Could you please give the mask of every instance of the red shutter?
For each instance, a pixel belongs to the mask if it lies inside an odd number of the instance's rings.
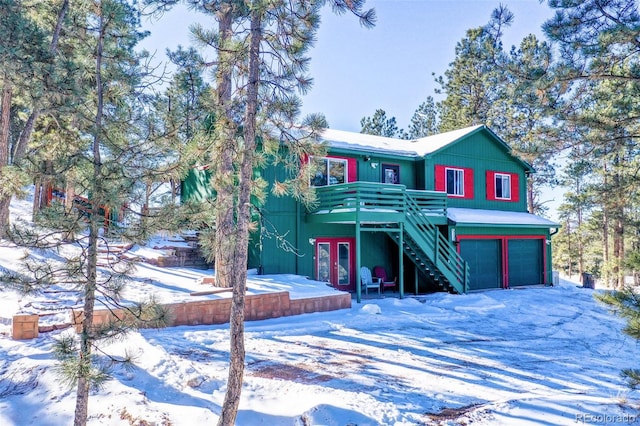
[[[347,182],[353,182],[357,181],[357,160],[354,158],[346,158],[347,162],[347,167],[348,171]]]
[[[474,184],[473,169],[469,168],[464,168],[464,199],[474,199]]]
[[[446,177],[445,166],[441,165],[435,165],[435,191],[439,191],[446,192]]]
[[[511,175],[511,201],[516,202],[518,202],[520,197],[519,196],[519,175],[514,173],[512,174]]]
[[[495,172],[491,171],[487,171],[486,174],[486,194],[487,200],[496,200],[495,192]]]

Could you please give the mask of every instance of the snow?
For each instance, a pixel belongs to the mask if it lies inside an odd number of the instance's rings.
[[[419,146],[419,155],[423,156],[429,153],[432,153],[442,148],[475,131],[480,128],[484,127],[482,124],[454,130],[425,137],[417,139],[414,143]]]
[[[559,227],[559,224],[543,217],[525,212],[520,212],[492,210],[461,208],[447,208],[447,217],[458,224],[481,224],[504,225],[524,225],[550,227]]]
[[[619,373],[622,368],[637,368],[640,352],[637,342],[621,333],[624,323],[595,301],[592,294],[603,290],[582,289],[575,283],[564,280],[556,287],[489,291],[463,295],[441,293],[400,299],[389,291],[383,297],[371,296],[348,309],[246,323],[246,367],[237,425],[258,425],[567,425],[576,423],[627,424],[638,422],[638,393],[627,388]],[[187,426],[216,423],[224,397],[229,355],[229,330],[227,324],[136,331],[104,348],[111,354],[122,354],[127,350],[137,355],[134,370],[114,370],[114,378],[90,396],[88,425],[121,425],[144,424]],[[60,381],[52,351],[54,340],[72,329],[41,334],[36,340],[14,341],[8,335],[4,318],[0,326],[0,425],[7,426],[72,424],[76,392]],[[180,268],[161,268],[141,264],[126,297],[132,300],[152,292],[164,300],[195,300],[188,292],[202,287],[197,278],[213,272]],[[294,298],[336,293],[324,284],[294,275],[249,276],[249,292],[289,290]],[[45,293],[26,298],[6,289],[0,296],[0,316],[9,318],[15,313],[55,295]],[[19,250],[1,247],[0,263],[4,268],[18,269]],[[11,210],[14,215],[29,211],[26,203],[23,210]]]
[[[406,140],[332,129],[324,129],[322,133],[322,138],[331,146],[335,148],[343,148],[358,149],[369,152],[373,152],[406,156],[423,156],[436,151],[472,132],[482,127],[482,125],[478,125],[413,140]]]

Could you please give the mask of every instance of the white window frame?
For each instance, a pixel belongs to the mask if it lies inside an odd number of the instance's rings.
[[[494,195],[497,200],[512,200],[511,187],[511,180],[512,178],[510,174],[500,173],[495,173],[494,182]],[[502,193],[499,197],[498,192],[498,181],[502,182],[501,183],[501,187]]]
[[[331,183],[330,176],[330,166],[332,162],[334,163],[338,162],[343,163],[344,167],[344,174],[343,178],[344,182],[342,183],[347,183],[349,174],[348,171],[348,163],[347,159],[331,157],[315,157],[311,156],[309,159],[310,164],[316,161],[321,160],[325,162],[325,168],[324,173],[327,179],[327,183],[324,185],[313,185],[313,177],[311,177],[309,183],[311,187],[318,187],[334,185],[339,183]]]
[[[464,175],[464,169],[445,167],[445,192],[450,196],[461,197],[465,197]],[[449,192],[449,181],[448,177],[449,171],[454,172],[454,185],[453,192]]]

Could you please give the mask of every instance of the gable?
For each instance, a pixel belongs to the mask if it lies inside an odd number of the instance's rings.
[[[526,189],[527,174],[533,170],[528,164],[512,155],[510,148],[492,132],[484,127],[480,127],[424,156],[425,189],[445,191],[448,193],[449,205],[455,207],[517,211],[527,211]],[[445,172],[449,169],[462,169],[460,188],[452,191],[448,184],[444,186]]]
[[[434,158],[436,159],[447,158],[471,157],[479,161],[499,162],[502,169],[507,166],[505,171],[514,172],[534,172],[533,168],[526,162],[513,155],[511,148],[500,138],[486,126],[477,126],[469,129],[456,139],[451,138],[444,144],[434,136],[420,139],[416,142],[427,145],[432,144],[434,149],[425,155],[425,158]],[[455,137],[457,131],[442,134],[444,135],[451,134]]]

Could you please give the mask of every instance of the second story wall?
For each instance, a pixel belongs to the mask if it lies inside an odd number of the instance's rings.
[[[422,167],[425,178],[424,188],[428,190],[444,191],[448,193],[448,207],[454,207],[518,211],[527,211],[526,194],[527,169],[526,164],[511,155],[507,147],[490,132],[483,130],[469,135],[431,154],[427,154]]]
[[[393,156],[389,155],[385,156],[378,153],[365,153],[356,151],[336,150],[331,150],[326,156],[354,159],[348,163],[351,167],[356,166],[356,180],[361,181],[379,183],[392,183],[404,185],[411,189],[417,189],[416,183],[417,169],[416,165],[417,159],[411,157]]]

